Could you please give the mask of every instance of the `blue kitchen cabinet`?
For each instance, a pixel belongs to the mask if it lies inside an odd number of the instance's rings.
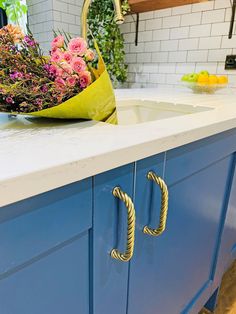
[[[92,224],[92,179],[88,179],[25,200],[11,205],[0,208],[0,314],[63,314],[67,313],[74,314],[90,314],[90,269],[91,253],[89,247]]]
[[[235,172],[236,132],[232,130],[191,144],[114,169],[85,180],[0,208],[0,314],[154,314],[197,314],[218,287],[223,273],[235,257],[236,249],[236,176]],[[134,201],[136,212],[136,235],[133,259],[129,262],[114,259],[111,255],[113,248],[125,253],[127,242],[127,209],[124,203],[112,194],[117,186]],[[145,226],[155,229],[158,225],[160,217],[161,195],[160,190],[156,183],[146,177],[150,170],[164,179],[169,189],[169,207],[166,230],[160,235],[156,237],[142,233]]]
[[[134,164],[130,164],[110,171],[94,177],[94,208],[93,231],[93,269],[92,273],[93,279],[93,291],[91,291],[93,299],[93,314],[125,314],[127,310],[128,290],[128,274],[129,264],[112,258],[110,254],[113,249],[117,249],[121,252],[125,252],[127,237],[127,210],[122,202],[113,196],[112,192],[115,187],[119,187],[132,198],[133,194],[134,176]]]
[[[213,137],[178,148],[168,152],[164,160],[162,155],[138,162],[137,166],[135,196],[135,205],[137,216],[136,243],[135,253],[130,265],[128,314],[146,314],[157,313],[166,314],[197,313],[211,295],[218,249],[223,220],[226,210],[226,202],[232,169],[233,159],[232,152],[235,148],[235,134],[227,133],[219,136]],[[160,197],[157,186],[146,178],[147,174],[152,169],[158,176],[163,176],[169,188],[169,210],[166,231],[157,238],[143,233],[143,229],[145,225],[155,228],[158,224],[160,208]]]

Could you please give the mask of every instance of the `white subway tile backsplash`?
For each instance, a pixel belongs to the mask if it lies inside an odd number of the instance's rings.
[[[181,16],[181,26],[200,25],[199,24],[201,23],[201,19],[202,15],[201,12],[196,12],[198,13],[194,13],[186,14]]]
[[[139,42],[137,46],[136,46],[134,42],[129,44],[130,51],[131,53],[135,53],[144,52],[145,50],[145,43],[143,42]]]
[[[224,62],[226,58],[226,54],[227,55],[232,53],[232,49],[218,49],[214,50],[209,50],[208,59],[209,62]]]
[[[120,26],[123,34],[124,34],[126,58],[129,74],[127,86],[134,87],[152,87],[160,84],[167,87],[172,85],[179,84],[181,77],[184,73],[190,73],[195,71],[206,70],[212,73],[224,74],[228,74],[231,82],[231,79],[236,84],[236,72],[228,71],[224,71],[224,63],[226,55],[232,53],[236,53],[236,25],[232,40],[228,39],[229,22],[231,18],[231,13],[230,0],[212,0],[196,4],[181,6],[150,12],[140,13],[139,32],[139,44],[135,47],[136,15],[127,15],[125,18],[125,24]],[[70,32],[75,36],[80,34],[82,0],[29,0],[29,17],[30,25],[45,50],[49,47],[50,41],[53,36],[52,29],[63,29]]]
[[[224,20],[228,22],[231,21],[232,11],[232,9],[231,8],[227,8],[225,14],[225,19]]]
[[[171,63],[163,63],[159,65],[159,73],[175,73],[176,69],[176,65]]]
[[[224,48],[230,48],[234,47],[232,48],[236,47],[236,36],[233,36],[232,39],[228,39],[228,36],[223,36],[222,41],[221,47]]]
[[[142,32],[139,32],[139,42],[148,42],[152,41],[152,33],[153,35],[152,31],[146,31]],[[134,39],[135,39],[135,33],[134,35]],[[134,40],[132,41],[134,42]]]
[[[172,15],[181,15],[185,14],[190,13],[192,8],[191,9],[191,5],[182,5],[184,6],[180,6],[172,8]]]
[[[157,73],[159,66],[158,64],[154,64],[150,63],[151,64],[144,64],[142,67],[142,72],[145,73]]]
[[[124,35],[124,39],[125,43],[134,43],[135,39],[135,33],[127,33],[125,34]]]
[[[169,57],[168,61],[171,62],[185,62],[186,64],[187,60],[187,51],[175,51],[173,52],[169,52]]]
[[[146,13],[141,13],[140,16],[140,20],[148,20],[154,18],[154,12],[144,12]]]
[[[210,1],[208,2],[198,3],[193,5],[192,8],[192,12],[197,12],[204,11],[213,10],[214,5],[214,1]]]
[[[229,29],[229,23],[227,22],[224,22],[220,23],[212,24],[211,35],[213,36],[224,35],[228,35]]]
[[[165,28],[169,28],[178,27],[180,26],[181,16],[173,16],[169,17],[165,17],[163,18],[163,22],[162,27]]]
[[[139,24],[139,31],[142,32],[140,31],[145,31],[146,29],[146,21],[144,20],[145,21],[140,21]],[[136,32],[136,23],[131,23],[131,32]]]
[[[172,9],[169,8],[165,9],[154,11],[154,16],[155,18],[164,17],[171,16],[172,11],[170,10]]]
[[[231,3],[230,0],[216,0],[215,3],[214,8],[217,9],[226,8],[231,7]]]
[[[195,71],[195,63],[177,63],[176,68],[176,73],[180,74],[179,73],[183,74],[190,73],[191,73]]]
[[[202,24],[214,23],[223,22],[225,17],[225,9],[219,9],[217,10],[211,11],[207,11],[202,13]]]
[[[206,37],[210,36],[211,32],[211,29],[212,25],[210,24],[203,24],[205,25],[200,25],[192,26],[190,27],[189,36],[190,38],[197,37]]]
[[[125,23],[121,25],[120,26],[121,31],[124,35],[126,33],[130,33],[131,31],[131,27],[132,23]]]
[[[151,62],[152,54],[149,52],[145,52],[147,53],[138,53],[137,56],[137,62],[140,63],[149,63]]]
[[[153,33],[153,40],[166,40],[170,38],[170,29],[160,29],[162,30],[156,29],[158,30],[154,30]]]
[[[145,52],[152,52],[159,51],[160,49],[160,41],[150,41],[152,42],[147,42],[146,41],[145,46],[144,48]]]
[[[155,83],[164,84],[166,79],[166,75],[165,74],[161,74],[157,73],[159,74],[150,74],[150,83]]]
[[[152,63],[156,63],[161,64],[159,63],[167,62],[168,60],[168,52],[155,52],[153,53],[152,54]]]
[[[170,29],[170,39],[179,39],[188,38],[189,32],[189,27],[178,27],[180,28],[176,28]]]
[[[177,50],[191,50],[198,49],[199,39],[197,38],[192,38],[190,39],[183,39],[179,40],[179,49]]]
[[[177,85],[178,85],[182,82],[181,81],[182,74],[170,74],[166,75],[166,84]]]
[[[149,74],[149,82],[145,82],[145,77],[136,75],[131,84],[140,83],[142,87],[159,85],[168,86],[179,84],[181,77],[184,73],[198,72],[202,70],[207,70],[211,73],[225,74],[229,75],[230,80],[236,82],[236,72],[228,71],[224,71],[224,63],[227,54],[236,53],[236,27],[235,25],[234,36],[230,41],[228,37],[229,23],[231,16],[230,0],[212,0],[211,1],[190,5],[175,7],[176,8],[154,11],[151,15],[147,15],[144,21],[146,24],[145,32],[141,32],[141,39],[138,47],[134,48],[134,43],[129,43],[130,52],[137,51],[138,65],[141,61],[138,71],[144,74]],[[135,24],[131,22],[131,32],[134,33],[135,29]],[[152,33],[146,34],[147,30]],[[137,62],[135,70],[137,73]],[[134,70],[132,67],[130,71]]]
[[[151,30],[158,29],[162,27],[162,19],[152,19],[150,20],[146,20],[146,30]]]
[[[197,51],[188,51],[187,61],[190,62],[207,62],[208,56],[208,50],[204,50],[200,51],[196,50]]]
[[[221,45],[221,40],[223,39],[219,36],[217,37],[208,37],[200,38],[199,43],[199,49],[219,49]]]
[[[164,41],[161,41],[161,51],[176,51],[178,47],[178,40],[168,40]]]
[[[128,53],[130,54],[126,54],[126,62],[129,63],[137,63],[137,54],[133,53]]]

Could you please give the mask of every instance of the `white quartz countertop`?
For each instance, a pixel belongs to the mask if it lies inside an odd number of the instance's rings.
[[[231,91],[214,95],[194,95],[191,91],[174,89],[129,89],[129,90],[116,90],[117,99],[139,99],[163,101],[210,107],[214,109],[208,111],[161,120],[139,124],[126,126],[120,125],[116,126],[103,123],[92,122],[70,122],[65,124],[57,123],[52,125],[46,122],[38,124],[23,119],[13,118],[9,119],[8,115],[0,114],[0,206],[6,205],[103,172],[122,165],[139,160],[212,135],[231,129],[236,128],[236,92]]]

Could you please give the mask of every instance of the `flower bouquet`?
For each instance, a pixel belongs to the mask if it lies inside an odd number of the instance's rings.
[[[104,63],[96,44],[97,56],[92,50],[88,48],[87,43],[83,38],[72,38],[66,34],[60,34],[54,38],[51,44],[50,56],[44,57],[38,44],[34,39],[31,33],[25,36],[18,26],[8,25],[0,30],[0,112],[29,115],[48,118],[69,119],[90,119],[117,124],[115,98],[111,82]],[[96,56],[98,58],[97,67],[93,66]]]

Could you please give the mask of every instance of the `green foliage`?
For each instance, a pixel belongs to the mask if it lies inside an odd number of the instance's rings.
[[[25,14],[27,13],[27,6],[21,2],[23,1],[21,0],[0,0],[0,8],[1,8],[6,11],[7,16],[13,23],[17,23],[18,24],[19,19]]]
[[[107,69],[113,82],[115,85],[119,82],[125,82],[127,79],[127,66],[125,63],[124,38],[120,31],[119,25],[117,25],[114,18],[115,16],[115,12],[113,2],[112,0],[95,0],[91,3],[88,19],[89,31],[90,29],[91,33],[95,38],[101,51],[105,64],[106,62]],[[129,10],[129,6],[127,0],[122,1],[122,8],[124,16]],[[92,42],[92,37],[93,36],[89,35],[90,45]]]

